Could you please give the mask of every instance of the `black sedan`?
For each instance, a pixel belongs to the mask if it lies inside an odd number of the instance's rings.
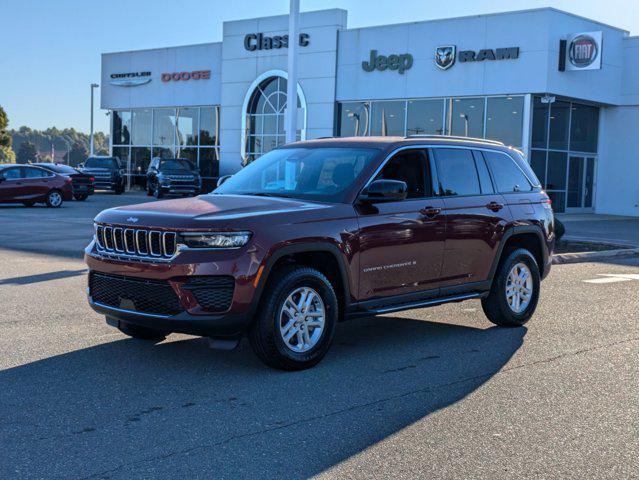
[[[69,176],[72,180],[73,197],[80,202],[85,200],[94,193],[94,182],[95,180],[93,176],[85,174],[70,166],[58,163],[35,163],[35,165],[61,175]]]

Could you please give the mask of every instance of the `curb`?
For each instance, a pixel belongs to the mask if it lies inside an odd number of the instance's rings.
[[[629,257],[639,256],[639,248],[627,248],[625,249],[620,249],[603,251],[599,251],[575,253],[554,254],[552,262],[553,265],[562,264],[567,264],[588,262],[606,259]]]

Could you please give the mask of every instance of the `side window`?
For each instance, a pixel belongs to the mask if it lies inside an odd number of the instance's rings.
[[[47,176],[44,171],[40,170],[41,169],[27,167],[23,167],[24,175],[25,178],[41,178]]]
[[[456,148],[435,148],[434,151],[438,177],[440,194],[446,196],[477,195],[481,195],[481,190],[477,170],[472,152],[472,150]]]
[[[479,176],[481,191],[482,194],[493,194],[494,190],[489,172],[484,159],[480,151],[475,151],[474,154],[477,171]]]
[[[432,196],[432,191],[427,159],[425,152],[419,149],[402,151],[390,159],[375,179],[399,180],[405,182],[408,187],[408,191],[407,198],[422,198]]]
[[[528,192],[532,190],[532,186],[520,168],[516,165],[514,160],[506,154],[495,152],[484,151],[483,154],[492,172],[498,192],[502,193],[523,192]]]
[[[2,171],[3,177],[7,180],[13,180],[23,178],[21,174],[21,168],[10,168]]]

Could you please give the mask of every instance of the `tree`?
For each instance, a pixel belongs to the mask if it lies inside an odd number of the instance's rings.
[[[88,156],[88,151],[84,143],[78,141],[73,143],[71,150],[65,157],[68,164],[72,166],[76,166],[80,163],[84,162]]]
[[[28,163],[33,162],[37,160],[37,150],[35,144],[29,141],[24,141],[20,146],[17,153],[16,158],[16,163]]]
[[[9,122],[8,117],[4,110],[0,105],[0,163],[13,163],[15,160],[15,154],[11,147],[12,143],[12,139],[11,135],[6,132],[7,127]]]

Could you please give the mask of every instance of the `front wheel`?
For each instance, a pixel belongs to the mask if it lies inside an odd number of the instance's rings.
[[[55,189],[48,192],[45,199],[46,205],[51,208],[57,208],[62,205],[63,201],[62,193],[58,190]]]
[[[121,323],[117,328],[124,334],[133,338],[137,339],[146,340],[150,340],[158,342],[164,340],[166,337],[166,333],[162,331],[140,326],[135,325],[131,324]]]
[[[255,322],[251,327],[248,337],[253,350],[262,361],[269,366],[284,370],[303,370],[316,365],[326,354],[331,345],[338,317],[338,301],[333,287],[327,278],[319,271],[306,267],[292,267],[280,272],[273,283],[266,289]]]
[[[74,194],[74,199],[78,201],[84,201],[88,198],[88,194],[76,194],[75,196]]]
[[[483,311],[491,322],[499,326],[515,327],[524,325],[532,316],[538,303],[540,287],[540,277],[538,265],[533,255],[527,249],[516,249],[508,254],[504,261],[500,263],[489,294],[482,302]]]

